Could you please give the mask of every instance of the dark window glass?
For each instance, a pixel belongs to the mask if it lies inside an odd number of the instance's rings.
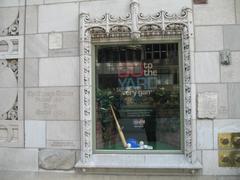
[[[169,43],[167,44],[151,44],[129,45],[96,46],[97,59],[96,68],[96,148],[106,150],[181,150],[180,99],[178,55],[178,43]]]

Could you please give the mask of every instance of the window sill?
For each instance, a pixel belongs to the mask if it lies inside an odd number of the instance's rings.
[[[202,165],[198,162],[193,163],[189,163],[185,158],[184,155],[149,155],[143,154],[139,155],[139,154],[134,155],[118,154],[94,154],[91,160],[87,163],[83,163],[79,161],[75,166],[77,168],[120,168],[151,169],[201,169]]]

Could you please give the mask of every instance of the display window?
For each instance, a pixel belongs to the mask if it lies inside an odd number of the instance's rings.
[[[95,144],[96,150],[113,150],[141,152],[142,151],[182,151],[182,138],[182,114],[181,106],[182,102],[181,79],[181,62],[179,52],[180,47],[180,42],[154,43],[123,44],[105,45],[95,45],[95,57],[96,61],[95,66]]]

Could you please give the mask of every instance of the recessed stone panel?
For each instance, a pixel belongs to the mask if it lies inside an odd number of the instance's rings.
[[[63,42],[62,38],[63,40],[62,35],[62,33],[49,33],[49,49],[61,49],[62,47],[62,40]]]
[[[205,27],[201,26],[202,27],[195,27],[195,33],[196,47],[196,51],[218,51],[223,49],[223,30],[221,26],[209,26]]]
[[[50,49],[49,52],[49,57],[65,57],[74,56],[78,56],[79,54],[79,49],[77,48],[69,48],[65,49],[66,48],[62,49]]]
[[[227,25],[229,26],[224,26],[224,47],[225,49],[236,50],[240,51],[240,40],[239,42],[240,36],[240,25]]]
[[[228,86],[228,90],[229,106],[229,118],[240,118],[240,83],[236,84],[229,84]]]
[[[223,24],[234,24],[235,22],[235,13],[234,0],[208,0],[208,4],[204,5],[195,5],[194,8],[194,21],[196,25],[204,25]]]
[[[26,51],[26,57],[47,57],[48,55],[48,34],[38,34],[34,35],[26,35],[25,49]]]
[[[79,149],[80,147],[80,140],[79,125],[79,121],[47,121],[47,147],[50,148],[69,149]]]
[[[218,94],[215,92],[206,92],[202,93],[198,93],[197,104],[197,117],[200,119],[215,119],[217,114],[218,98]]]
[[[26,88],[25,93],[25,116],[27,120],[79,120],[79,89],[76,87],[65,87],[61,88],[60,87],[56,88]]]
[[[218,95],[218,109],[217,118],[228,118],[228,99],[226,95],[227,93],[227,84],[198,84],[197,87],[197,91],[200,93],[204,92],[208,92],[212,91],[217,93]]]
[[[211,52],[207,53],[203,52],[205,53],[195,53],[195,79],[197,83],[213,83],[220,82],[220,68],[219,57],[219,53]]]
[[[198,119],[197,124],[197,148],[198,150],[209,149],[213,149],[213,121],[209,120],[203,120],[199,121]]]
[[[78,3],[66,3],[68,4],[64,4],[44,5],[40,5],[39,8],[38,24],[39,23],[38,29],[40,33],[43,32],[62,31],[73,31],[78,29],[78,17],[79,13],[78,9],[79,5]]]
[[[54,149],[56,150],[43,150],[39,151],[39,167],[44,169],[51,170],[69,170],[73,168],[74,167],[76,158],[75,151],[67,150],[58,150]]]
[[[224,82],[240,82],[240,76],[239,72],[240,66],[240,51],[236,52],[231,52],[232,56],[232,60],[230,65],[221,65],[221,81]]]
[[[42,148],[46,147],[46,121],[38,121],[34,120],[34,121],[27,120],[26,122],[25,120],[25,147],[38,148]]]
[[[75,86],[79,85],[79,57],[61,57],[57,58],[48,58],[40,59],[39,62],[39,86]]]
[[[63,35],[63,48],[77,48],[78,46],[78,32],[64,32]]]

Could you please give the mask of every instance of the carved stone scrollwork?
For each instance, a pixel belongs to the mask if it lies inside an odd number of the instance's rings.
[[[3,30],[2,30],[1,34],[7,36],[15,36],[19,35],[19,12],[16,18],[12,24],[8,27]]]
[[[165,11],[160,11],[154,15],[149,16],[145,16],[141,13],[139,13],[139,4],[137,0],[132,0],[130,4],[130,16],[116,18],[109,14],[106,14],[98,19],[91,19],[89,15],[85,13],[80,14],[80,27],[79,31],[80,35],[80,69],[82,74],[80,76],[80,84],[82,89],[80,95],[84,102],[91,102],[92,100],[91,90],[92,86],[91,69],[92,65],[91,40],[95,40],[103,38],[108,39],[112,39],[122,37],[126,38],[129,40],[136,40],[141,37],[156,36],[176,35],[182,39],[183,72],[184,84],[183,82],[184,100],[184,155],[189,162],[193,162],[193,143],[192,138],[193,134],[192,123],[191,76],[191,62],[194,57],[191,57],[190,49],[193,47],[193,41],[190,39],[193,38],[192,11],[188,8],[183,9],[180,14],[170,14]],[[81,119],[80,127],[81,129],[81,163],[88,163],[93,155],[92,150],[92,132],[93,122],[92,118],[93,116],[91,106],[83,104],[80,109]],[[89,91],[89,94],[84,92]]]

